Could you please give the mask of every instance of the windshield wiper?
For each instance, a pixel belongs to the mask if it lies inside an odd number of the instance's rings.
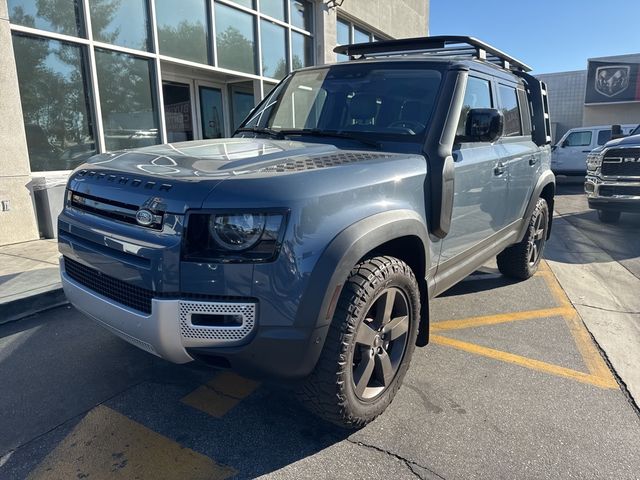
[[[351,132],[330,130],[312,129],[291,129],[289,130],[280,130],[279,132],[285,135],[305,135],[323,137],[341,138],[345,139],[354,140],[366,145],[373,147],[379,150],[382,148],[380,142],[372,139],[367,136],[362,135],[356,132]]]
[[[242,128],[238,128],[235,133],[248,132],[259,134],[264,134],[276,139],[283,140],[287,139],[286,135],[282,131],[276,130],[266,127],[258,128],[260,127],[246,127]]]

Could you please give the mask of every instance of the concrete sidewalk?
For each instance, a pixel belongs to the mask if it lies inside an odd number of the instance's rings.
[[[57,240],[39,240],[4,246],[0,246],[0,324],[22,318],[52,307],[66,303],[66,299],[61,287],[59,274]]]

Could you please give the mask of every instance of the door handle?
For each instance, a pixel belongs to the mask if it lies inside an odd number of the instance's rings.
[[[494,175],[498,176],[503,174],[505,172],[506,168],[504,163],[500,162],[496,164],[496,165],[494,168]]]
[[[533,165],[537,164],[538,160],[538,157],[534,155],[532,155],[529,159],[529,165],[533,166]]]

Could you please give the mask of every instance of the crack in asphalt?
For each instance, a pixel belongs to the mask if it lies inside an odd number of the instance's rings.
[[[588,308],[590,308],[613,313],[629,314],[634,315],[640,315],[640,311],[629,311],[619,310],[602,307],[587,304],[579,303],[574,303],[574,305],[581,306]]]
[[[351,443],[355,445],[370,449],[388,455],[397,459],[403,462],[413,475],[422,480],[427,480],[416,471],[415,468],[416,467],[423,469],[427,471],[439,479],[446,480],[444,477],[435,472],[429,468],[403,457],[400,455],[382,448],[375,445],[367,444],[360,441],[355,441],[348,438],[346,440]]]

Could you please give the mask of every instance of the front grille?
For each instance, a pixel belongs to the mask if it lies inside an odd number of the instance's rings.
[[[602,185],[599,190],[599,195],[607,197],[624,195],[629,196],[640,196],[640,186],[622,186]]]
[[[70,203],[72,207],[84,211],[97,215],[129,224],[138,225],[158,230],[162,228],[163,214],[157,210],[159,200],[152,198],[141,207],[117,201],[71,191],[70,194]],[[147,210],[149,215],[149,224],[141,224],[136,217],[139,210]]]
[[[77,282],[95,292],[128,307],[146,314],[151,314],[151,301],[154,295],[152,291],[135,286],[121,280],[108,276],[97,270],[65,257],[64,259],[65,271],[68,276]]]
[[[607,176],[636,176],[640,177],[640,148],[627,148],[625,149],[611,149],[606,151],[601,168],[602,175]]]

